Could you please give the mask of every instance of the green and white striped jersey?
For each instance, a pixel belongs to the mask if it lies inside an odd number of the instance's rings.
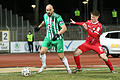
[[[48,16],[48,15],[46,12],[44,15],[44,20],[46,27],[46,37],[51,40],[55,34],[59,33],[57,32],[61,30],[61,26],[64,24],[65,24],[61,16],[55,13],[52,14],[52,16]],[[63,39],[63,33],[62,35],[56,40]]]

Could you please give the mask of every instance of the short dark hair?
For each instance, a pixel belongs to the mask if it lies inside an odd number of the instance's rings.
[[[27,31],[30,32],[31,34],[31,31]]]
[[[100,12],[97,10],[95,10],[90,13],[96,16],[100,16]]]

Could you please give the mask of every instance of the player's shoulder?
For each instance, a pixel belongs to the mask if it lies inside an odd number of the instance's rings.
[[[46,12],[44,15],[45,16],[43,17],[48,16]]]
[[[58,14],[54,12],[54,14],[53,12],[54,17],[58,18],[62,16]]]
[[[99,21],[98,24],[101,28],[102,26],[102,25]]]

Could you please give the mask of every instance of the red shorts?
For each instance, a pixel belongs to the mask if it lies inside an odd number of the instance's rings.
[[[91,45],[85,42],[86,43],[84,43],[77,48],[83,51],[81,52],[83,53],[87,51],[92,50],[98,53],[99,54],[105,53],[101,45],[99,44]]]

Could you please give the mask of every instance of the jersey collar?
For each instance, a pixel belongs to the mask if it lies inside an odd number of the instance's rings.
[[[94,23],[92,21],[92,24],[97,24],[99,21],[97,21]]]
[[[50,16],[53,17],[54,15],[54,11],[53,14]]]

